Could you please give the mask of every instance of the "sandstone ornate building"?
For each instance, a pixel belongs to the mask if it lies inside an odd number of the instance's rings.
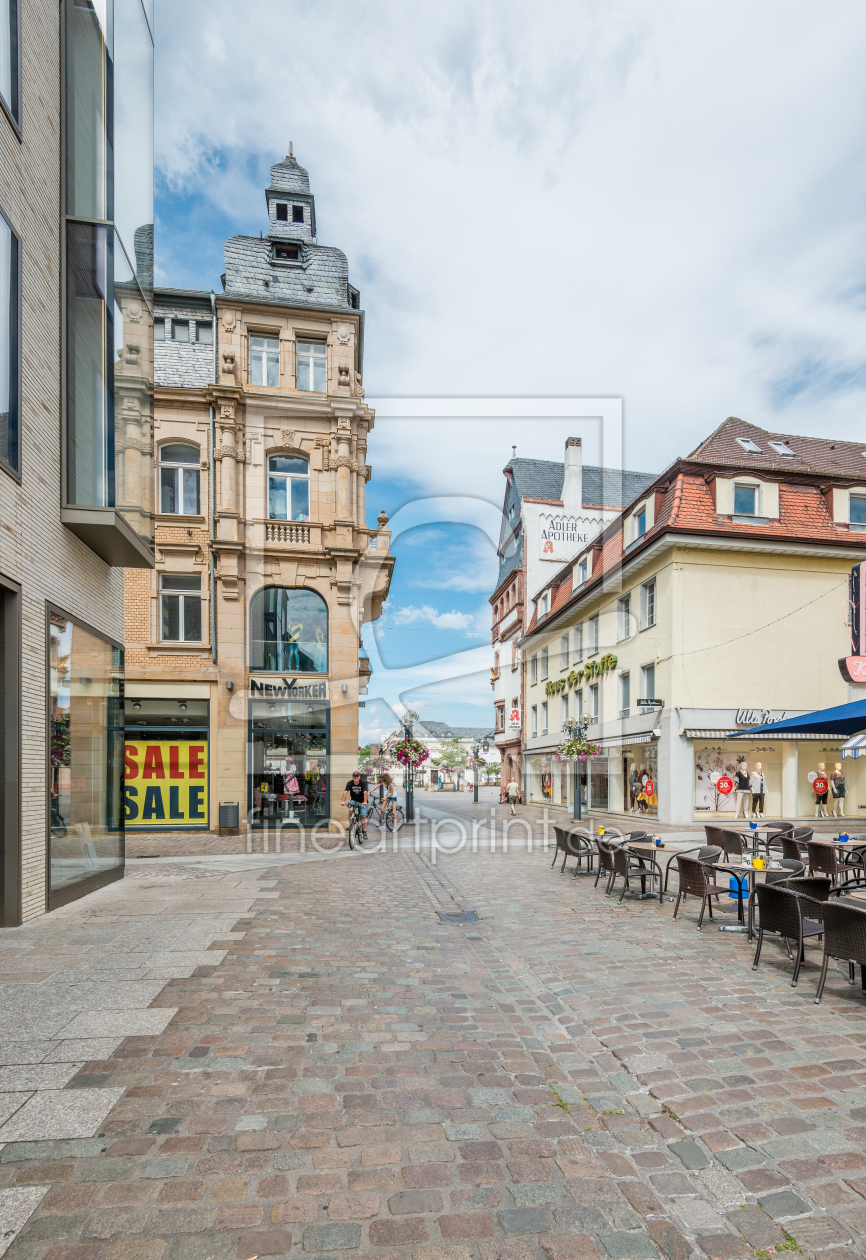
[[[240,827],[311,826],[345,816],[338,803],[347,777],[357,760],[358,708],[369,674],[361,627],[379,617],[393,566],[385,514],[372,529],[366,524],[367,438],[375,420],[361,385],[364,319],[343,252],[316,243],[315,203],[307,173],[290,154],[274,166],[266,193],[267,231],[227,240],[222,294],[157,289],[155,303],[155,394],[156,570],[127,573],[126,638],[127,829],[217,828],[219,805],[238,805]]]

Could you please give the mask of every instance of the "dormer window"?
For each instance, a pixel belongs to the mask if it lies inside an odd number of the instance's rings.
[[[288,205],[285,203],[276,203],[276,221],[288,221]]]
[[[578,587],[582,586],[586,583],[588,575],[588,558],[583,558],[578,565]]]
[[[794,452],[783,442],[778,440],[771,440],[769,443],[770,448],[777,454],[785,457],[794,458],[796,457]]]
[[[300,261],[300,246],[292,244],[275,244],[272,257],[275,261],[296,262]]]
[[[758,487],[754,485],[734,484],[734,516],[758,516]]]
[[[297,223],[304,224],[304,209],[303,205],[292,205],[292,219],[293,223]]]
[[[636,540],[642,537],[646,532],[646,508],[645,506],[633,515],[634,527],[634,539]]]
[[[753,454],[762,454],[761,448],[756,443],[750,439],[737,437],[736,441],[746,453]]]
[[[541,618],[547,615],[549,604],[549,597],[546,592],[541,599],[540,614]]]

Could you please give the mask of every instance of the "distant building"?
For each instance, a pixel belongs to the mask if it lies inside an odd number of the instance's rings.
[[[558,570],[601,532],[605,525],[616,518],[619,511],[653,480],[650,474],[583,466],[581,438],[571,437],[566,440],[564,463],[513,457],[503,471],[506,478],[497,585],[489,601],[492,606],[493,672],[496,744],[502,760],[502,782],[521,776],[523,747],[522,726],[524,683],[518,643],[527,626],[527,600],[543,587]]]
[[[493,730],[489,727],[476,727],[456,726],[440,721],[427,719],[414,722],[413,733],[430,751],[430,759],[426,761],[413,778],[418,786],[435,786],[439,777],[450,783],[456,781],[457,773],[438,769],[432,763],[441,757],[444,743],[458,739],[467,757],[471,756],[473,747],[488,740],[488,752],[480,751],[480,758],[492,766],[499,761]],[[400,736],[403,729],[398,729],[383,742]],[[461,777],[471,782],[471,776],[464,773]]]
[[[344,784],[356,761],[359,704],[371,672],[361,638],[363,625],[379,617],[393,567],[386,515],[372,531],[366,526],[367,439],[375,421],[361,387],[364,315],[342,251],[319,244],[308,175],[291,153],[272,167],[266,198],[267,233],[227,240],[222,294],[157,289],[155,311],[156,394],[154,436],[157,488],[156,571],[128,577],[127,586],[127,745],[133,749],[127,779],[127,817],[130,830],[216,829],[221,804],[236,805],[241,828],[273,827],[287,819],[309,827],[346,814],[338,807]],[[148,746],[174,757],[185,778],[159,793],[143,772]]]

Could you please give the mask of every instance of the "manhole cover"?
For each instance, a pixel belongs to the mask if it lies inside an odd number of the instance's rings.
[[[447,913],[440,911],[437,912],[441,922],[446,923],[457,924],[472,923],[480,921],[476,912],[472,911],[468,911],[460,913]]]

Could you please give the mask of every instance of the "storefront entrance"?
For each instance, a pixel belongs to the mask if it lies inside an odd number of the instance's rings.
[[[253,828],[274,827],[284,822],[310,828],[328,817],[330,733],[329,725],[330,707],[328,702],[265,701],[253,700],[250,704],[249,736],[248,817]]]
[[[130,831],[209,830],[209,701],[202,699],[133,697],[125,699],[125,827]]]

